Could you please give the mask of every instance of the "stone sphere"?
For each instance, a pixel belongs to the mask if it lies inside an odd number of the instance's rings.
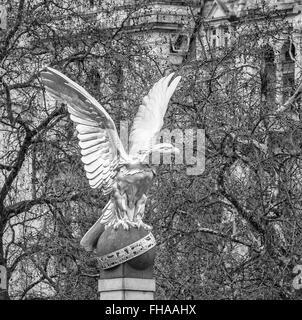
[[[137,241],[145,237],[150,232],[142,228],[136,228],[132,227],[128,230],[124,230],[121,225],[116,231],[113,227],[110,227],[103,232],[99,238],[96,249],[96,253],[98,257],[101,257],[114,252],[132,244]],[[140,255],[131,259],[126,262],[133,268],[139,270],[143,270],[149,267],[154,263],[155,255],[155,247]]]

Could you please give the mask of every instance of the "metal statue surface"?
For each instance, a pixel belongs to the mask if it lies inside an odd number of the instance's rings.
[[[96,240],[104,230],[111,226],[116,229],[122,226],[126,231],[131,227],[144,228],[150,231],[151,227],[143,222],[144,213],[147,196],[146,195],[155,174],[154,170],[144,162],[151,152],[171,153],[179,150],[169,143],[153,144],[154,138],[161,129],[169,101],[182,77],[179,76],[172,80],[173,73],[160,79],[143,99],[133,123],[129,140],[130,144],[129,153],[126,152],[120,140],[113,120],[102,106],[82,87],[55,69],[49,67],[41,72],[41,79],[48,93],[55,99],[67,104],[71,120],[75,123],[84,166],[89,183],[92,188],[101,188],[104,194],[111,194],[110,200],[105,206],[99,219],[89,230],[81,240],[81,244],[88,251],[93,250]]]

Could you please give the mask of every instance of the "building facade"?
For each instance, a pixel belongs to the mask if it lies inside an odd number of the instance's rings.
[[[267,48],[267,53],[265,59],[271,75],[278,88],[275,95],[278,103],[283,103],[292,92],[292,88],[300,77],[302,61],[301,45],[302,37],[302,1],[298,0],[199,0],[181,1],[177,0],[157,1],[118,1],[114,2],[115,14],[110,11],[110,17],[99,8],[104,6],[104,1],[101,5],[98,1],[84,1],[82,9],[94,14],[100,24],[105,28],[119,28],[122,24],[125,31],[130,33],[135,37],[139,37],[141,41],[158,60],[168,68],[172,66],[180,66],[188,55],[198,59],[202,57],[204,50],[216,50],[230,46],[232,41],[242,31],[238,30],[238,26],[253,24],[256,20],[260,22],[265,18],[257,18],[257,10],[270,10],[273,19],[287,24],[288,28],[280,39],[268,39],[267,43],[263,43]],[[237,28],[237,33],[233,30]]]

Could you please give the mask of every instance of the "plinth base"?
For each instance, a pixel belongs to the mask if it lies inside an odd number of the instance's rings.
[[[155,257],[155,240],[152,234],[148,231],[142,228],[131,228],[125,231],[121,226],[116,230],[111,227],[106,229],[98,241],[96,252],[101,267],[98,291],[100,295],[100,300],[154,300],[155,284],[153,277],[153,269]]]
[[[112,279],[100,279],[98,283],[98,289],[100,296],[100,300],[154,300],[155,284],[155,279],[130,278],[114,278]]]

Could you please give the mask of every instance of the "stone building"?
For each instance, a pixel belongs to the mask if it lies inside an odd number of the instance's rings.
[[[204,6],[203,15],[206,27],[201,29],[201,32],[204,43],[208,44],[212,47],[219,47],[228,46],[234,35],[233,29],[244,21],[247,26],[254,20],[258,18],[260,24],[264,17],[257,18],[255,13],[259,10],[269,10],[276,21],[282,20],[286,25],[287,29],[279,39],[267,39],[266,43],[262,44],[266,46],[267,52],[264,58],[266,64],[269,68],[270,77],[281,90],[276,90],[276,103],[283,103],[292,92],[293,85],[300,79],[301,65],[301,12],[302,10],[301,1],[289,0],[273,0],[259,1],[255,0],[251,1],[242,0],[238,1],[230,0],[223,1],[217,0],[212,1],[206,1]]]
[[[281,17],[288,25],[288,34],[284,31],[284,37],[278,41],[270,41],[266,43],[267,49],[266,62],[273,79],[282,89],[276,91],[276,102],[281,103],[290,95],[293,85],[300,77],[300,67],[302,63],[301,44],[301,22],[302,1],[298,0],[194,0],[181,1],[179,0],[145,1],[122,0],[113,2],[105,1],[100,2],[96,1],[83,1],[81,9],[94,16],[104,28],[118,28],[122,23],[126,32],[131,33],[133,37],[139,37],[142,42],[159,61],[168,67],[172,65],[181,65],[188,53],[199,59],[202,55],[202,50],[212,50],[230,46],[233,37],[237,37],[233,29],[244,21],[247,25],[256,19],[255,14],[259,8],[267,7],[274,14],[277,22]],[[106,16],[103,9],[106,4],[115,8],[115,15],[110,10],[110,16]],[[195,39],[192,38],[195,32]]]

